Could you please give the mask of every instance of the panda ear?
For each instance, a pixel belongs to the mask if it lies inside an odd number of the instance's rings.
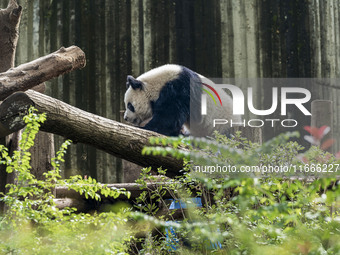
[[[127,78],[127,84],[126,82],[127,90],[130,86],[134,89],[142,89],[143,87],[143,83],[140,81],[139,81],[132,76],[130,75],[128,75]]]

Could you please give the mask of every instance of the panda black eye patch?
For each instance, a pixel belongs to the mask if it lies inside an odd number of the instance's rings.
[[[130,111],[135,112],[134,106],[129,102],[127,106],[127,107]]]

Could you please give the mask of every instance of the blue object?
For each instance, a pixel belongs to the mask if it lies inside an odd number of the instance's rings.
[[[171,199],[172,201],[169,208],[170,210],[175,209],[187,209],[187,204],[180,200],[177,200]],[[202,207],[201,197],[195,197],[195,198],[191,198],[192,204],[192,206],[198,207]]]
[[[166,238],[167,246],[169,247],[169,251],[176,251],[178,247],[179,241],[179,240],[173,227],[169,227],[165,229],[166,234]]]
[[[172,227],[167,227],[169,228],[165,228],[166,239],[168,247],[169,247],[169,251],[176,251],[178,247],[179,243],[179,239],[174,228]],[[186,203],[181,200],[169,199],[171,203],[169,208],[170,210],[177,209],[185,209],[188,207]],[[191,198],[192,204],[188,206],[190,207],[202,207],[202,201],[200,197],[194,197],[196,198]],[[208,243],[207,245],[207,249],[211,250],[212,249],[221,249],[222,247],[221,243],[219,242],[214,243],[210,242],[210,246]]]

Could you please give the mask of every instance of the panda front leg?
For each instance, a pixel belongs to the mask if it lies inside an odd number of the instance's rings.
[[[191,132],[190,134],[190,130],[186,124],[184,124],[180,130],[179,135],[188,136],[190,136]],[[149,123],[152,118],[150,118],[146,120],[141,123],[140,123],[139,127],[144,128],[145,128],[145,126]],[[152,131],[156,131],[156,132],[158,131],[154,130]],[[177,131],[173,132],[176,133],[176,132]],[[149,128],[148,130],[150,130]]]
[[[139,124],[140,125],[138,126],[142,128],[146,126],[149,121],[150,123],[150,121],[152,118],[153,117],[149,118],[143,121]]]
[[[184,123],[184,120],[182,123],[179,119],[169,118],[165,118],[157,116],[153,116],[153,118],[143,127],[142,128],[159,133],[168,136],[177,136],[181,134],[182,127]]]
[[[161,90],[159,97],[155,102],[151,102],[152,112],[152,119],[146,124],[144,128],[148,130],[154,131],[164,135],[171,136],[176,136],[180,135],[183,125],[189,120],[190,116],[190,94],[186,89],[185,91],[186,86],[176,86],[175,82],[168,82],[166,86]]]
[[[184,136],[190,136],[191,135],[190,130],[190,128],[185,124],[184,124],[181,129],[180,134]]]

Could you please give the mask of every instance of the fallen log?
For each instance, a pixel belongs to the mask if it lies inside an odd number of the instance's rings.
[[[57,208],[60,209],[64,209],[67,207],[72,208],[76,208],[78,212],[86,212],[94,208],[92,207],[91,207],[90,203],[83,199],[64,198],[58,198],[53,200],[55,203]]]
[[[152,183],[147,183],[145,187],[140,184],[134,183],[123,183],[107,184],[105,185],[109,188],[116,189],[125,189],[125,190],[130,192],[130,197],[128,198],[125,194],[121,194],[117,199],[124,200],[134,199],[140,196],[140,194],[144,191],[153,191],[157,189],[161,186],[165,188],[173,183],[171,182],[154,182]],[[70,189],[66,186],[57,186],[55,190],[56,193],[55,196],[60,199],[63,198],[81,199],[85,199],[85,196],[80,195],[79,193],[74,190]],[[165,192],[163,198],[172,198],[173,196],[174,195],[169,192]],[[104,199],[103,195],[101,199]]]
[[[90,198],[86,199],[84,194],[80,195],[79,193],[74,190],[70,189],[66,186],[57,186],[55,189],[55,194],[56,198],[52,200],[56,203],[57,208],[62,209],[66,207],[72,207],[76,208],[78,212],[87,212],[91,210],[98,210],[105,209],[105,205],[110,205],[114,204],[118,202],[124,201],[129,204],[136,202],[136,198],[138,198],[143,191],[152,192],[162,187],[163,187],[164,194],[162,194],[162,199],[172,199],[178,195],[174,194],[170,187],[170,189],[166,188],[174,183],[172,182],[168,182],[157,182],[147,183],[146,186],[135,183],[123,183],[107,184],[106,187],[114,189],[124,189],[130,192],[130,196],[128,198],[125,194],[121,194],[118,198],[114,198],[106,197],[99,193],[98,193],[101,197],[100,201],[96,201]],[[195,191],[193,191],[193,195],[196,195]],[[167,214],[170,211],[166,210]]]
[[[175,158],[169,155],[165,156],[142,155],[141,153],[144,146],[149,145],[149,139],[154,136],[159,137],[165,137],[157,133],[134,127],[93,114],[87,112],[72,106],[61,101],[32,90],[24,92],[18,92],[5,99],[0,107],[0,137],[23,128],[25,125],[21,116],[25,115],[28,108],[32,105],[41,113],[45,112],[47,115],[47,119],[40,129],[43,131],[56,134],[71,140],[76,143],[84,143],[95,147],[113,155],[145,167],[151,166],[154,170],[161,166],[167,170],[167,176],[172,177],[178,175],[183,166],[183,161]]]
[[[67,48],[62,48],[55,52],[35,60],[10,69],[6,72],[0,73],[0,101],[17,91],[25,91],[33,87],[62,74],[70,72],[76,69],[83,68],[86,63],[85,53],[77,46],[72,46]]]

